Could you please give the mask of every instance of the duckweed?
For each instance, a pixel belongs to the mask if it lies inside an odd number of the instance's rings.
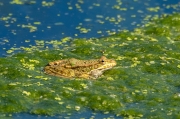
[[[179,78],[180,68],[180,55],[179,51],[180,45],[179,40],[180,32],[180,14],[172,14],[174,15],[167,16],[154,20],[146,25],[142,28],[138,28],[133,31],[127,31],[125,30],[120,33],[108,37],[85,39],[69,39],[57,44],[57,41],[47,42],[42,43],[37,41],[37,43],[41,43],[40,48],[39,45],[30,47],[26,50],[28,48],[22,48],[23,51],[8,57],[0,58],[0,111],[1,115],[6,115],[19,112],[26,112],[41,115],[53,115],[66,113],[70,114],[74,112],[80,112],[86,109],[90,109],[96,112],[108,113],[129,118],[179,118],[180,92],[180,83]],[[43,68],[48,62],[60,59],[68,58],[72,57],[82,59],[93,59],[101,56],[103,51],[108,58],[114,58],[117,62],[117,66],[111,70],[106,71],[101,77],[96,80],[73,79],[68,79],[50,76],[43,73]],[[56,49],[43,49],[43,46],[48,44],[52,44]]]

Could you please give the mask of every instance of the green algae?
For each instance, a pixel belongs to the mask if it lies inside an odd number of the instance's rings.
[[[122,31],[122,32],[108,37],[87,39],[79,39],[65,40],[64,43],[54,44],[55,49],[42,49],[41,47],[21,48],[25,51],[5,58],[0,58],[0,105],[0,114],[8,114],[20,112],[28,112],[33,114],[50,115],[69,113],[90,109],[99,112],[115,114],[116,115],[131,118],[177,118],[180,116],[179,112],[180,98],[180,83],[179,79],[180,67],[180,56],[179,49],[180,45],[179,41],[180,31],[180,14],[175,14],[163,17],[146,24],[144,28],[137,28],[133,31]],[[48,62],[72,57],[80,59],[90,59],[99,58],[102,54],[102,50],[107,58],[113,58],[117,61],[117,65],[114,69],[106,71],[103,76],[102,76],[96,80],[90,80],[78,79],[73,80],[50,76],[43,73],[43,68]],[[45,43],[40,44],[45,46]],[[66,42],[70,42],[67,45]]]

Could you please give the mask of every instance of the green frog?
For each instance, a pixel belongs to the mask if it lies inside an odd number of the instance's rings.
[[[83,60],[76,59],[74,58],[59,60],[51,62],[46,65],[44,69],[44,72],[47,74],[55,76],[69,78],[78,78],[91,79],[95,79],[102,75],[104,71],[105,71],[112,68],[116,65],[116,61],[112,59],[108,59],[104,56],[101,56],[99,59]]]

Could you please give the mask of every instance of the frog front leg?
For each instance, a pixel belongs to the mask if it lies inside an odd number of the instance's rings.
[[[94,69],[96,70],[92,70],[89,75],[91,77],[89,78],[96,79],[101,75],[104,73],[103,72],[102,70]]]

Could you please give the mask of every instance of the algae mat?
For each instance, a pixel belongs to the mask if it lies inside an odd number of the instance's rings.
[[[43,48],[46,44],[42,41],[37,41],[37,46],[28,47],[22,47],[23,52],[18,53],[8,57],[0,58],[0,108],[0,114],[5,115],[21,112],[25,112],[33,114],[44,115],[52,115],[77,112],[80,112],[86,109],[90,109],[96,112],[101,112],[107,114],[113,114],[117,116],[127,117],[148,118],[180,118],[180,68],[180,55],[179,51],[180,45],[180,14],[172,14],[174,15],[165,16],[146,24],[141,28],[137,28],[132,31],[127,31],[125,30],[118,34],[107,37],[96,39],[97,38],[87,39],[75,39],[65,38],[61,41],[53,41],[48,43],[53,45],[54,49]],[[89,80],[77,79],[73,80],[46,75],[42,71],[43,67],[50,61],[51,61],[73,57],[79,59],[91,59],[98,58],[102,55],[101,51],[104,51],[104,55],[117,61],[117,66],[114,68],[105,72],[104,75],[96,80]]]

